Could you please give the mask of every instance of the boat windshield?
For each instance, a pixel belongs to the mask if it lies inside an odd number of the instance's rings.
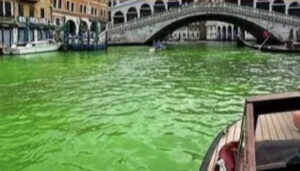
[[[290,168],[300,168],[300,130],[294,127],[293,120],[293,112],[275,113],[259,115],[256,126],[255,135],[255,149],[256,167],[258,171],[267,170],[283,170],[281,171],[289,170],[293,170]],[[239,148],[237,156],[236,163],[240,163],[243,162],[242,158],[245,146],[245,126],[247,122],[243,117],[243,119],[240,142]]]

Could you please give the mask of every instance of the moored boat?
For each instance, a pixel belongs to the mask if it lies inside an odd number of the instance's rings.
[[[208,150],[201,166],[200,171],[253,171],[257,170],[276,171],[293,171],[300,170],[300,132],[294,123],[293,116],[300,111],[300,92],[295,93],[290,93],[253,97],[246,100],[244,114],[242,118],[232,124],[218,135]]]
[[[40,41],[32,42],[21,44],[15,44],[10,47],[4,48],[2,49],[2,53],[5,54],[18,55],[36,53],[47,52],[54,51],[58,50],[61,47],[62,43],[53,41],[54,40],[47,40],[45,41]]]

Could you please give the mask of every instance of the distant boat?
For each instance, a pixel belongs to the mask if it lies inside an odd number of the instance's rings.
[[[40,41],[32,42],[21,44],[15,44],[10,47],[3,48],[2,51],[3,54],[16,55],[28,54],[45,52],[56,51],[61,47],[62,43],[58,42],[56,42],[53,40],[48,40],[44,41]]]
[[[166,47],[166,46],[159,42],[154,42],[153,45],[149,50],[149,52],[155,52],[160,51],[167,48]]]

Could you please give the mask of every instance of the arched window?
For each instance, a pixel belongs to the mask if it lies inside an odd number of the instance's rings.
[[[158,0],[156,1],[155,2],[154,7],[154,11],[155,13],[160,12],[161,12],[165,11],[166,7],[165,9],[165,5],[163,1],[162,0]]]
[[[261,9],[269,10],[270,8],[270,2],[267,0],[258,0],[256,4],[256,8]]]
[[[127,21],[133,20],[134,19],[138,17],[138,14],[136,8],[132,7],[128,9],[127,16]]]
[[[226,26],[223,26],[222,31],[222,40],[226,40],[227,38],[227,31]]]
[[[231,3],[238,4],[238,0],[225,0],[225,2],[227,2]]]
[[[66,27],[68,34],[73,35],[77,34],[76,33],[76,25],[74,21],[70,20],[69,19],[66,23],[66,25],[67,29]],[[37,37],[40,39],[41,37],[41,35]]]
[[[291,4],[288,9],[288,14],[298,16],[300,16],[300,2],[295,2],[291,3]]]
[[[179,7],[180,4],[178,0],[168,0],[168,9],[175,8]]]
[[[285,13],[285,10],[286,6],[283,0],[275,0],[272,7],[273,11],[280,12],[281,13]]]
[[[123,13],[121,11],[117,11],[119,12],[116,12],[113,19],[114,19],[114,24],[118,24],[126,22],[125,21]]]
[[[152,12],[151,11],[150,5],[148,4],[143,4],[140,9],[140,17],[143,17],[150,16]]]
[[[217,31],[217,40],[222,40],[222,35],[221,28],[222,27],[218,26]]]
[[[252,6],[252,8],[254,3],[253,0],[241,0],[241,5],[244,6]]]
[[[232,39],[232,35],[233,31],[232,30],[232,26],[229,25],[228,27],[228,31],[227,40],[231,41]]]
[[[182,0],[182,4],[186,4],[193,3],[193,0]]]

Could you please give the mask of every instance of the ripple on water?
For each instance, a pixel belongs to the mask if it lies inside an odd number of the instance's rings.
[[[31,56],[26,58],[0,58],[0,167],[0,171],[17,170],[33,171],[48,170],[96,171],[101,170],[197,170],[211,141],[219,131],[241,116],[245,97],[255,94],[264,94],[272,92],[281,92],[294,90],[300,81],[299,55],[264,54],[245,49],[224,46],[220,47],[176,46],[169,48],[165,51],[153,54],[148,53],[148,47],[113,47],[106,53],[84,53],[62,52]]]

